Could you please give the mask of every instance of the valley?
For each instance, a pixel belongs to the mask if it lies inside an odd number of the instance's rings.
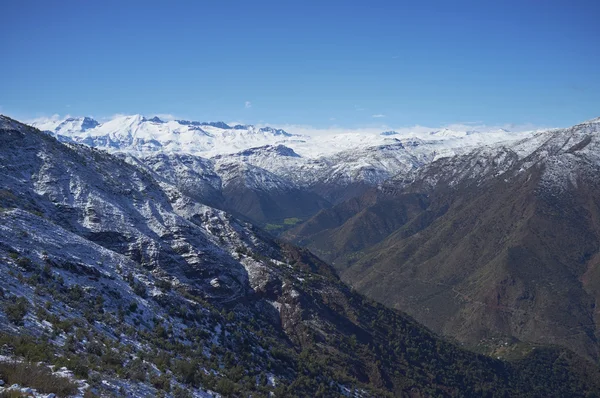
[[[138,396],[187,389],[197,396],[230,395],[322,396],[549,395],[557,391],[575,397],[599,391],[595,316],[596,254],[595,152],[597,121],[566,129],[533,134],[521,141],[494,143],[442,158],[422,149],[412,153],[405,144],[379,145],[358,154],[306,159],[279,144],[208,158],[189,153],[151,151],[143,154],[114,148],[108,152],[61,139],[2,116],[1,123],[1,241],[3,342],[15,356],[67,366],[97,394],[127,392]],[[454,341],[447,342],[415,321]],[[545,224],[560,225],[560,230],[541,229]],[[21,336],[17,343],[7,336]]]

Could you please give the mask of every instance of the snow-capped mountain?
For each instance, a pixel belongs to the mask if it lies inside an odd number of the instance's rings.
[[[597,337],[600,329],[598,305],[600,298],[600,198],[600,119],[597,118],[571,127],[534,134],[522,140],[485,145],[455,156],[438,159],[406,173],[397,175],[358,197],[331,207],[286,232],[283,236],[304,245],[337,268],[343,279],[374,299],[404,310],[439,333],[448,335],[470,345],[482,347],[498,336],[524,341],[559,344],[596,361],[600,354]]]
[[[520,140],[494,143],[473,148],[467,151],[429,163],[423,167],[403,175],[398,174],[387,182],[387,186],[405,185],[420,180],[432,189],[441,184],[451,187],[466,183],[480,185],[492,178],[502,177],[508,180],[512,179],[534,167],[539,167],[542,178],[541,185],[550,188],[563,189],[569,185],[576,186],[578,177],[595,174],[600,165],[600,117],[567,128],[536,132]],[[513,173],[506,174],[509,170]]]
[[[223,122],[204,122],[181,120],[164,121],[157,117],[147,118],[141,115],[115,117],[101,124],[90,118],[77,118],[38,120],[30,123],[65,142],[78,143],[113,152],[125,154],[130,163],[148,162],[149,170],[205,203],[242,215],[262,225],[275,217],[268,208],[273,208],[273,196],[289,198],[291,191],[313,203],[301,212],[301,219],[332,203],[337,203],[361,194],[368,189],[396,176],[404,176],[440,158],[467,153],[475,148],[500,143],[508,143],[532,136],[534,132],[515,133],[502,129],[484,131],[444,129],[373,133],[350,133],[320,136],[291,134],[281,129],[248,125],[229,125]],[[257,194],[256,200],[245,203],[227,200],[223,193],[240,194],[241,190]],[[296,219],[299,215],[290,214],[291,208],[285,207],[275,214]],[[226,203],[233,204],[234,208],[224,208]],[[285,203],[292,207],[293,202],[285,199]]]
[[[49,131],[56,134],[61,134],[70,135],[74,132],[84,132],[96,127],[100,124],[92,118],[88,117],[68,117],[64,119],[52,118],[44,119],[40,119],[30,124],[43,131]]]
[[[141,115],[131,115],[129,116],[117,116],[103,123],[99,123],[89,117],[69,118],[62,120],[34,120],[30,125],[50,133],[62,141],[80,143],[108,150],[139,154],[158,151],[184,153],[208,156],[212,154],[234,152],[252,147],[290,140],[295,137],[283,130],[269,127],[257,127],[249,125],[240,125],[230,126],[223,122],[201,122],[181,120],[164,121],[157,117],[147,118]]]
[[[372,397],[393,394],[424,396],[432,393],[477,396],[483,384],[502,396],[551,395],[572,396],[569,391],[600,392],[597,378],[571,354],[555,348],[540,349],[543,355],[513,363],[480,356],[441,339],[406,316],[365,299],[343,284],[332,269],[308,251],[274,239],[257,228],[205,204],[177,187],[188,187],[191,194],[204,190],[212,194],[247,177],[243,186],[259,190],[267,185],[278,191],[294,193],[294,187],[272,175],[266,182],[255,179],[257,166],[236,162],[230,166],[244,169],[223,180],[211,171],[229,165],[184,154],[152,154],[146,160],[128,155],[117,156],[81,145],[63,144],[33,128],[0,116],[0,318],[1,364],[7,359],[64,369],[79,380],[80,394],[104,396],[320,396]],[[14,371],[0,387],[0,393],[6,393],[4,385],[13,386]],[[53,385],[46,383],[41,393],[54,397]],[[38,396],[28,387],[14,393]],[[295,157],[290,151],[278,147],[276,151]]]
[[[137,154],[158,151],[185,153],[206,157],[241,152],[247,149],[268,145],[275,146],[282,144],[292,149],[302,157],[315,158],[332,155],[336,153],[386,144],[391,137],[398,140],[421,139],[421,152],[435,153],[435,157],[448,156],[456,151],[497,142],[516,140],[528,136],[531,132],[514,132],[497,128],[478,131],[472,130],[460,130],[447,128],[429,130],[421,127],[400,132],[386,131],[379,133],[359,133],[353,132],[330,135],[306,135],[292,134],[277,128],[248,125],[229,125],[223,122],[204,122],[181,120],[162,120],[157,116],[149,118],[141,115],[119,115],[101,123],[89,117],[45,118],[33,120],[29,124],[41,130],[46,131],[62,140],[82,143],[111,151],[129,152]]]

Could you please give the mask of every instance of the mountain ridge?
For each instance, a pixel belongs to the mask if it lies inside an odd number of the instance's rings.
[[[88,379],[91,391],[117,396],[123,392],[146,397],[183,388],[205,396],[227,395],[278,395],[407,396],[487,394],[491,396],[520,395],[538,396],[556,392],[577,396],[600,390],[595,370],[566,351],[541,347],[526,350],[516,362],[504,362],[468,352],[439,339],[409,317],[372,302],[350,290],[338,280],[334,270],[307,251],[276,240],[252,226],[202,204],[169,185],[161,184],[147,171],[107,153],[80,145],[62,144],[50,136],[0,116],[0,207],[0,259],[2,287],[0,298],[0,338],[4,345],[29,361],[44,361],[72,368],[80,378]],[[35,330],[40,337],[36,341],[29,333]],[[548,373],[551,363],[559,374]]]
[[[405,310],[436,331],[473,346],[499,336],[526,341],[549,342],[566,346],[595,361],[598,357],[598,256],[599,238],[598,209],[600,161],[600,123],[595,119],[564,129],[558,129],[507,145],[477,149],[467,154],[437,160],[406,175],[400,175],[387,181],[360,198],[323,210],[311,219],[285,233],[287,238],[307,246],[318,255],[335,265],[342,278],[358,290],[390,306]],[[413,213],[401,213],[415,194],[428,199]],[[380,233],[363,234],[374,226]]]

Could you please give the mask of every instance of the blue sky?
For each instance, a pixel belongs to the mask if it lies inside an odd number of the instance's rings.
[[[54,114],[91,115],[100,119],[117,113],[167,114],[198,120],[220,120],[250,123],[299,124],[322,128],[333,125],[351,128],[376,125],[401,126],[476,122],[491,125],[532,123],[537,126],[566,126],[600,115],[600,2],[596,1],[338,1],[170,1],[61,1],[22,1],[1,1],[0,112],[22,119]]]

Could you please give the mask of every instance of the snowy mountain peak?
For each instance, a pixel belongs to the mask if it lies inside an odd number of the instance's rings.
[[[288,138],[297,137],[281,129],[266,126],[240,125],[233,127],[222,121],[212,122],[203,122],[184,120],[163,120],[157,116],[147,118],[139,113],[132,115],[117,115],[102,123],[88,117],[67,117],[63,119],[57,116],[33,120],[28,124],[52,135],[63,142],[80,143],[107,150],[139,154],[160,151],[186,153],[207,156],[213,156],[218,154],[235,153],[246,149],[269,145],[278,145],[286,142]],[[288,153],[284,156],[294,156]]]
[[[163,123],[165,122],[158,117],[159,116],[154,116],[153,118],[149,119],[150,122],[159,123]]]
[[[92,118],[88,117],[71,117],[68,118],[58,126],[56,128],[57,131],[64,129],[69,130],[74,128],[78,128],[82,131],[86,131],[90,129],[94,128],[100,124]]]
[[[180,124],[180,125],[189,126],[208,126],[226,130],[232,129],[232,127],[227,124],[226,123],[221,121],[213,122],[201,122],[197,121],[181,120],[176,120],[174,121]]]
[[[227,130],[231,129],[231,126],[230,126],[224,122],[220,121],[216,121],[218,122],[207,122],[201,123],[201,125],[208,126],[210,126],[222,129],[227,129]]]
[[[282,129],[278,129],[269,127],[264,127],[259,129],[259,132],[264,133],[271,133],[276,136],[283,136],[290,137],[293,135],[286,132],[286,131]]]
[[[85,132],[98,126],[99,124],[96,120],[90,117],[71,117],[69,116],[63,119],[56,117],[37,119],[29,124],[43,131],[51,131],[57,134],[64,134],[73,131]]]
[[[232,129],[237,130],[245,130],[249,129],[250,126],[248,125],[242,125],[238,124],[232,127],[234,128]]]

